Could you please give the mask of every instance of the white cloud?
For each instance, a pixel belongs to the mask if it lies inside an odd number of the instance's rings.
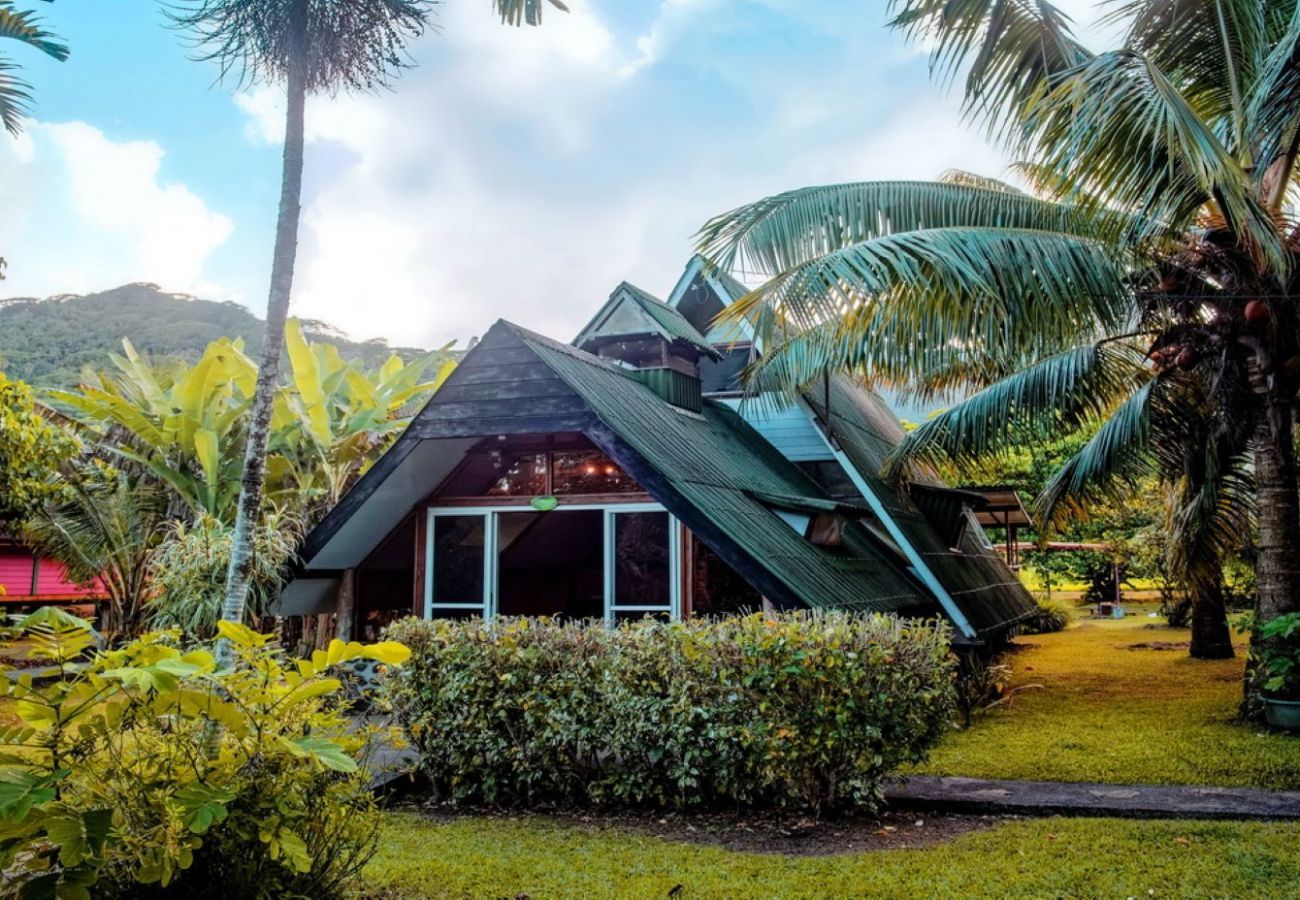
[[[167,183],[159,179],[164,150],[152,141],[115,142],[91,125],[76,121],[58,124],[32,123],[18,142],[0,141],[0,183],[13,187],[0,222],[0,247],[10,263],[3,289],[5,295],[95,291],[131,281],[154,281],[172,290],[229,293],[204,280],[204,265],[210,253],[227,239],[233,227],[230,219],[209,209],[205,201],[181,183]]]
[[[901,39],[842,5],[797,6],[787,1],[665,0],[652,22],[620,35],[586,3],[574,2],[569,15],[549,15],[542,29],[504,29],[475,4],[444,5],[443,32],[415,47],[421,67],[404,74],[393,93],[312,101],[308,108],[309,166],[293,310],[334,324],[358,338],[382,336],[395,343],[429,346],[482,333],[499,317],[565,339],[575,332],[619,281],[626,278],[660,294],[669,288],[690,253],[692,234],[710,215],[770,193],[805,184],[876,178],[931,178],[952,167],[999,175],[1003,160],[960,121],[958,106],[927,83],[924,62],[901,52]],[[759,7],[804,29],[805,47],[751,49],[736,27],[739,6]],[[280,141],[283,105],[272,91],[239,98],[255,141]],[[805,48],[814,39],[825,41],[826,53],[809,58]]]

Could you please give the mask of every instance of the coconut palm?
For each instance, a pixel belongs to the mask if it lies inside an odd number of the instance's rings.
[[[0,38],[9,38],[36,49],[59,61],[67,59],[70,49],[53,34],[45,30],[33,11],[16,9],[13,0],[0,0]],[[19,66],[0,55],[0,122],[13,136],[19,134],[31,102],[30,86],[13,74]]]
[[[1181,371],[1196,372],[1215,394],[1214,409],[1244,412],[1249,436],[1259,534],[1257,618],[1265,620],[1300,606],[1300,511],[1293,432],[1300,363],[1300,310],[1296,310],[1298,232],[1288,205],[1300,143],[1300,3],[1247,0],[1132,0],[1111,12],[1126,34],[1119,49],[1093,54],[1072,36],[1069,20],[1048,3],[990,0],[893,0],[894,25],[929,49],[935,74],[945,82],[961,77],[966,110],[1019,160],[1018,175],[1042,196],[1020,195],[996,183],[843,185],[794,191],[729,212],[706,224],[701,247],[719,266],[748,265],[771,277],[739,305],[771,349],[751,375],[758,382],[798,385],[828,367],[856,367],[879,379],[905,381],[920,373],[953,386],[978,387],[1073,347],[1125,333],[1136,311],[1160,309],[1160,322],[1135,325],[1147,347],[1172,353]]]
[[[222,75],[232,77],[242,84],[271,83],[285,86],[287,103],[281,194],[272,262],[264,343],[248,433],[223,618],[237,623],[243,620],[251,562],[251,531],[259,515],[262,498],[266,452],[296,259],[302,188],[306,96],[348,90],[368,91],[382,88],[409,63],[405,48],[426,30],[436,0],[176,0],[168,6],[173,24],[193,37],[201,58],[219,63]],[[540,0],[494,0],[494,9],[510,24],[541,22]],[[230,663],[230,648],[224,640],[218,646],[219,663]]]
[[[1039,531],[1045,534],[1071,520],[1087,516],[1092,509],[1129,499],[1158,480],[1164,487],[1168,540],[1164,571],[1187,592],[1192,605],[1191,656],[1204,659],[1227,658],[1234,654],[1226,613],[1221,564],[1249,532],[1253,504],[1246,462],[1250,432],[1239,410],[1219,408],[1220,394],[1202,372],[1182,370],[1164,349],[1149,350],[1129,335],[1115,335],[1049,356],[982,389],[910,432],[888,460],[889,474],[905,476],[914,470],[944,463],[975,466],[1011,448],[1049,441],[1063,431],[1089,435],[1089,439],[1051,478],[1034,504]],[[1145,328],[1161,330],[1160,310],[1155,308],[1142,319]],[[1147,363],[1150,356],[1162,361],[1154,373]]]

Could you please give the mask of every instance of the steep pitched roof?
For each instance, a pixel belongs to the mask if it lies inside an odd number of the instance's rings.
[[[627,282],[622,282],[611,294],[607,302],[581,331],[573,344],[582,345],[591,338],[627,335],[640,332],[622,330],[627,326],[612,321],[620,306],[629,303],[635,306],[645,317],[633,328],[650,327],[669,340],[682,341],[706,355],[715,357],[719,354],[699,331],[679,312],[647,292]]]
[[[899,420],[880,398],[844,375],[830,378],[824,390],[809,392],[808,401],[858,474],[866,481],[898,527],[979,635],[1000,630],[1034,614],[1036,607],[1031,595],[998,554],[985,547],[970,529],[963,529],[957,549],[947,546],[935,524],[929,521],[904,489],[880,476],[885,460],[905,435]]]
[[[511,325],[505,325],[578,394],[618,441],[630,448],[652,471],[650,479],[634,471],[641,484],[706,540],[711,531],[734,543],[770,578],[785,585],[791,595],[811,607],[932,615],[939,612],[933,600],[910,575],[894,550],[857,524],[848,527],[844,546],[833,549],[815,545],[788,525],[761,496],[802,497],[812,508],[829,504],[831,499],[809,477],[781,456],[727,405],[707,400],[701,414],[688,413],[663,401],[631,373],[587,353]],[[600,444],[602,435],[589,435]]]

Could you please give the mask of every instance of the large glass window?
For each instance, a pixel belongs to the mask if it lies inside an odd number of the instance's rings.
[[[560,451],[552,454],[552,493],[556,495],[626,493],[640,490],[637,484],[610,459],[598,450]]]
[[[546,512],[520,509],[445,507],[429,511],[425,584],[426,614],[437,617],[513,615],[595,617],[616,621],[652,616],[668,619],[680,615],[681,573],[680,525],[666,511],[648,504],[576,505]]]
[[[548,455],[544,453],[529,453],[517,458],[505,473],[487,491],[487,496],[539,496],[547,493],[547,475]]]
[[[671,522],[668,512],[660,511],[611,512],[612,548],[612,587],[610,605],[614,617],[622,618],[622,612],[671,612],[673,604],[673,549]]]
[[[477,609],[481,615],[485,610],[487,598],[486,581],[487,516],[483,514],[439,514],[432,517],[430,536],[431,554],[430,567],[431,605],[434,616],[450,615],[454,609]]]

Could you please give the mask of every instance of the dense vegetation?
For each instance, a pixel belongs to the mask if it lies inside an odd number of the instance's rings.
[[[143,354],[161,362],[169,359],[195,363],[211,343],[222,338],[240,339],[253,357],[261,350],[262,324],[246,307],[232,302],[216,302],[165,292],[151,284],[132,284],[97,293],[44,299],[14,298],[0,301],[0,360],[11,377],[40,386],[71,387],[81,380],[84,369],[101,369],[110,354],[120,352],[123,339],[128,340]],[[315,341],[335,345],[345,360],[356,360],[369,367],[380,365],[392,352],[404,359],[414,359],[424,351],[412,348],[388,348],[382,341],[356,342],[346,339],[325,323],[303,322],[304,332]]]
[[[26,618],[5,637],[21,642],[33,657],[59,668],[62,676],[37,686],[28,674],[15,681],[0,674],[0,696],[14,698],[17,724],[1,728],[0,857],[6,896],[68,898],[157,896],[230,897],[337,896],[375,849],[375,808],[362,762],[370,735],[349,726],[333,667],[359,657],[397,665],[408,655],[399,644],[332,644],[328,651],[291,665],[268,637],[226,622],[222,633],[237,650],[238,668],[218,671],[209,648],[179,645],[177,632],[148,635],[115,650],[91,653],[94,637],[85,622],[49,607]],[[79,672],[72,665],[92,653]]]
[[[413,650],[410,665],[394,689],[394,700],[436,792],[450,800],[528,806],[549,803],[683,808],[714,807],[875,808],[882,779],[899,765],[920,759],[948,727],[952,698],[946,627],[879,616],[791,614],[665,625],[649,620],[611,630],[598,622],[564,624],[527,619],[502,622],[403,620],[390,633]]]
[[[1084,431],[1089,441],[1060,468],[1036,503],[1043,522],[1058,522],[1157,479],[1167,504],[1167,570],[1192,599],[1193,655],[1208,658],[1231,654],[1222,565],[1252,527],[1257,530],[1255,607],[1259,624],[1300,609],[1300,507],[1295,444],[1300,348],[1300,235],[1294,227],[1294,191],[1300,172],[1300,6],[1294,3],[1138,1],[1117,6],[1110,20],[1120,45],[1097,53],[1073,34],[1070,18],[1049,3],[1009,4],[994,1],[891,0],[892,25],[925,50],[939,81],[961,80],[964,108],[1016,161],[1018,184],[958,171],[937,182],[864,182],[793,189],[710,219],[700,233],[699,248],[723,269],[743,265],[770,278],[727,312],[750,321],[767,349],[746,374],[751,384],[802,389],[832,369],[847,369],[924,394],[962,388],[977,393],[908,436],[890,466],[903,474],[939,457],[965,462],[1013,446]],[[1252,665],[1244,682],[1245,710],[1254,717],[1263,711],[1263,679]],[[1251,638],[1254,658],[1289,639],[1257,629]]]

